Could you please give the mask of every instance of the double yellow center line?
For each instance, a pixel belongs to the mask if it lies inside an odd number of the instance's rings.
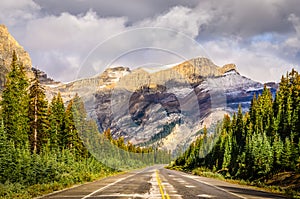
[[[159,172],[160,171],[156,170],[156,180],[157,180],[161,195],[162,195],[162,199],[170,199],[170,198],[165,189],[163,185],[162,184],[159,174]]]

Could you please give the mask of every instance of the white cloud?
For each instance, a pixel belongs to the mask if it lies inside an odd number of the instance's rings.
[[[39,66],[44,70],[49,73],[49,75],[60,80],[69,81],[76,78],[74,70],[79,70],[80,65],[89,51],[93,49],[98,44],[113,34],[116,34],[125,30],[126,18],[99,18],[96,13],[92,11],[91,11],[79,16],[75,16],[68,13],[63,13],[59,16],[47,16],[33,20],[27,23],[27,28],[23,39],[23,44],[30,52],[33,57],[33,64]]]
[[[206,24],[208,23],[211,17],[204,11],[199,9],[199,10],[189,8],[180,6],[176,6],[172,8],[168,11],[168,12],[162,15],[157,16],[156,18],[152,18],[144,20],[136,24],[140,27],[160,27],[173,29],[184,33],[188,35],[193,38],[197,36],[199,33],[199,29],[201,25]]]
[[[40,10],[40,6],[32,1],[33,0],[1,0],[0,9],[0,23],[5,23],[5,25],[10,26],[19,25],[23,23],[34,18],[38,15]]]
[[[27,29],[23,39],[25,46],[31,50],[33,57],[33,63],[39,66],[51,76],[64,81],[69,81],[76,78],[74,70],[79,70],[80,77],[102,72],[109,64],[126,64],[131,67],[142,65],[152,62],[166,64],[179,61],[198,56],[205,56],[199,46],[193,39],[198,33],[198,28],[200,23],[204,23],[208,19],[201,17],[196,17],[196,14],[190,9],[182,7],[175,7],[163,15],[155,18],[148,19],[138,24],[134,24],[130,27],[126,26],[127,19],[125,17],[111,18],[100,18],[96,13],[91,10],[84,14],[77,16],[72,15],[68,13],[63,13],[58,16],[47,16],[33,20],[27,23]],[[81,64],[89,53],[95,46],[97,48],[84,64],[84,68],[80,68]],[[163,27],[161,28],[142,28],[146,26]],[[102,63],[102,66],[95,67],[95,63]],[[164,56],[157,57],[163,51],[165,51]],[[187,33],[185,35],[177,31]],[[120,56],[114,63],[114,60]],[[148,48],[152,49],[151,53]],[[179,28],[183,26],[183,30]],[[73,58],[77,56],[77,60]],[[178,21],[183,18],[181,22]],[[156,60],[149,60],[152,58]],[[144,54],[144,56],[139,55]]]
[[[208,50],[212,60],[218,65],[221,65],[229,63],[233,63],[237,65],[238,70],[241,74],[246,76],[254,80],[262,82],[276,81],[277,82],[279,81],[282,74],[284,74],[293,67],[297,67],[293,63],[286,60],[280,57],[275,55],[281,46],[279,45],[275,45],[269,42],[255,42],[249,45],[244,46],[239,43],[238,39],[233,39],[223,38],[216,41],[210,41],[203,44],[206,50]]]
[[[86,75],[92,75],[103,70],[109,63],[126,65],[131,67],[153,63],[167,64],[198,56],[207,56],[219,65],[233,62],[237,64],[241,73],[254,79],[261,81],[275,80],[292,65],[299,61],[300,31],[299,9],[295,0],[287,2],[280,0],[273,0],[241,2],[229,0],[219,1],[202,0],[195,7],[172,6],[163,12],[159,11],[155,14],[148,14],[139,20],[136,13],[134,22],[128,20],[127,16],[115,17],[107,12],[103,15],[92,10],[76,15],[64,12],[54,15],[44,12],[45,8],[30,0],[2,0],[0,7],[0,21],[7,25],[21,45],[30,53],[34,65],[47,72],[53,78],[64,81],[69,81],[76,78],[77,71]],[[88,68],[80,68],[81,64],[85,59],[90,51],[101,43],[86,63]],[[274,35],[271,39],[254,40],[253,37],[260,36],[266,33]],[[146,12],[146,8],[141,5],[139,12]],[[198,44],[194,41],[196,37],[202,43]],[[145,27],[160,27],[158,28],[143,28]],[[134,12],[135,8],[129,11]],[[117,10],[113,10],[114,15]]]
[[[124,18],[99,18],[96,13],[92,11],[88,11],[86,14],[79,16],[75,16],[68,13],[63,13],[59,16],[48,16],[38,19],[30,21],[27,25],[25,40],[25,44],[32,49],[39,50],[72,50],[69,48],[75,48],[80,51],[87,46],[95,45],[95,41],[103,40],[111,35],[116,34],[124,30],[126,19]]]

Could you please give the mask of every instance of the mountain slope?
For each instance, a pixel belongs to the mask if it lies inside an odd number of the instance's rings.
[[[211,127],[227,113],[231,113],[237,110],[238,104],[242,104],[245,111],[247,110],[254,93],[261,93],[263,89],[263,84],[242,76],[238,73],[235,65],[231,64],[220,67],[216,66],[212,61],[206,58],[196,58],[177,65],[160,70],[152,72],[147,69],[141,68],[131,70],[126,67],[109,68],[99,75],[94,77],[80,80],[54,88],[54,90],[61,92],[63,97],[67,100],[76,93],[83,97],[88,114],[96,120],[100,131],[110,128],[114,138],[122,136],[128,141],[140,145],[151,145],[174,151],[187,146],[196,138],[200,131],[204,126]],[[274,93],[276,88],[271,88]]]
[[[6,27],[6,26],[0,24],[0,84],[1,88],[4,86],[5,82],[5,77],[7,73],[11,70],[10,66],[12,58],[13,51],[15,51],[20,61],[22,62],[25,69],[26,73],[29,78],[32,78],[33,76],[31,69],[32,66],[30,57],[29,55],[19,43],[11,36]]]

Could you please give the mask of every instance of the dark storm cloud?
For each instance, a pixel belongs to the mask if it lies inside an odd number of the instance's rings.
[[[205,10],[213,17],[210,24],[201,27],[203,36],[207,35],[214,36],[226,35],[227,36],[238,36],[249,37],[267,32],[287,33],[293,30],[293,27],[288,20],[289,15],[293,13],[300,16],[300,7],[295,5],[299,4],[299,1],[295,0],[284,1],[280,0],[267,0],[263,1],[259,0],[246,1],[228,0],[224,0],[222,1],[203,1],[199,5],[200,8]]]

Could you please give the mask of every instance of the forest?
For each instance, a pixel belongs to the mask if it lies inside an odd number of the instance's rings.
[[[239,106],[238,112],[231,115],[225,115],[222,122],[220,122],[214,132],[210,132],[205,128],[195,142],[191,144],[185,152],[174,162],[173,167],[178,167],[184,170],[191,171],[196,169],[212,171],[230,179],[240,179],[250,181],[264,182],[282,172],[288,172],[292,174],[300,173],[300,74],[294,69],[282,77],[276,95],[272,96],[270,90],[265,86],[261,95],[254,95],[248,112],[243,113],[241,106]]]
[[[11,65],[11,69],[6,78],[6,82],[2,92],[0,122],[0,198],[30,198],[65,188],[77,184],[95,180],[119,172],[120,170],[137,168],[156,163],[165,163],[169,161],[169,155],[165,152],[150,148],[144,148],[136,147],[130,143],[125,143],[122,137],[117,140],[112,139],[109,129],[101,134],[98,131],[96,123],[87,117],[83,102],[77,94],[68,103],[64,102],[60,93],[53,97],[50,103],[47,101],[44,88],[40,83],[36,73],[34,80],[28,81],[22,64],[18,59],[14,52]],[[92,148],[85,145],[85,142],[93,143]],[[96,156],[100,154],[100,158]]]

